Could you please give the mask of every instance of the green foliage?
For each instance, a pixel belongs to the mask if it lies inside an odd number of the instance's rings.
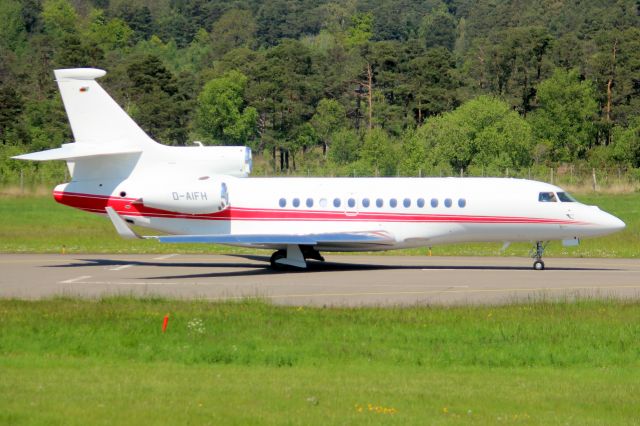
[[[451,15],[444,4],[425,16],[422,23],[420,31],[421,35],[424,39],[426,48],[438,47],[442,47],[452,51],[453,49],[456,37],[456,21],[455,17]]]
[[[360,154],[361,161],[366,167],[367,174],[378,176],[392,176],[396,174],[397,156],[396,151],[397,147],[393,146],[393,142],[386,132],[379,128],[375,128],[366,134],[364,138]]]
[[[198,105],[196,113],[196,129],[208,138],[223,144],[232,145],[237,144],[244,145],[255,135],[258,114],[255,108],[245,106],[244,95],[248,78],[238,71],[230,71],[221,77],[213,79],[206,83],[198,98]]]
[[[185,145],[187,138],[188,109],[190,105],[190,96],[189,87],[184,87],[176,77],[168,70],[157,56],[148,55],[130,64],[127,68],[127,75],[132,84],[130,90],[133,100],[137,106],[131,110],[134,119],[152,136],[168,144]]]
[[[338,132],[343,129],[347,125],[345,108],[337,101],[333,99],[322,99],[317,105],[316,112],[311,121],[311,124],[316,131],[325,148],[324,147],[325,154],[332,142],[331,140],[334,133]]]
[[[26,41],[26,37],[24,25],[22,18],[22,11],[20,3],[14,0],[0,0],[0,22],[3,22],[0,26],[0,45],[3,49],[16,51],[22,48],[22,47]]]
[[[21,139],[14,133],[21,130],[22,130],[20,121],[22,117],[21,116],[24,106],[22,97],[16,91],[14,87],[7,85],[2,85],[0,88],[0,104],[2,107],[0,110],[0,141],[5,144],[8,143],[14,143]]]
[[[503,167],[518,168],[533,161],[550,165],[581,162],[609,167],[638,165],[631,131],[640,116],[640,16],[634,1],[584,1],[579,8],[567,2],[515,2],[504,0],[401,1],[361,0],[338,2],[330,0],[279,0],[261,3],[211,1],[134,2],[97,0],[0,0],[0,140],[3,144],[41,147],[69,137],[60,133],[65,121],[49,103],[60,103],[51,69],[92,66],[110,71],[103,84],[149,134],[163,143],[185,144],[190,133],[204,132],[196,99],[208,82],[235,70],[246,76],[237,113],[226,113],[224,128],[200,136],[224,143],[251,143],[258,157],[269,157],[270,171],[310,171],[325,174],[343,173],[341,168],[357,161],[357,173],[375,173],[358,137],[347,136],[376,126],[386,133],[396,164],[388,169],[410,174],[424,169],[447,172],[462,166],[496,172]],[[455,112],[465,101],[489,96],[503,101],[530,123],[536,141],[530,141],[528,131],[505,125],[505,131],[525,137],[510,149],[496,151],[494,146],[511,146],[500,125],[480,137],[499,139],[463,146],[477,137],[462,136],[434,149],[413,139],[412,129],[428,126],[433,117]],[[333,135],[339,133],[346,149],[332,156]],[[311,153],[319,142],[327,152]],[[400,146],[410,151],[407,156],[396,154]],[[237,95],[229,104],[237,105]]]
[[[255,35],[257,30],[255,19],[251,13],[247,10],[231,9],[222,15],[212,28],[211,39],[215,52],[219,55],[225,54],[231,50],[242,47],[249,48],[253,47],[256,43]]]
[[[44,30],[55,42],[60,43],[67,36],[77,32],[78,22],[78,16],[75,9],[68,0],[45,0],[43,3],[42,19],[44,23]]]
[[[346,41],[349,46],[361,46],[370,40],[373,34],[373,15],[370,13],[357,13],[351,17],[351,25],[348,30],[348,35]]]
[[[414,171],[422,163],[427,170],[432,170],[446,162],[456,171],[473,167],[496,171],[503,170],[507,167],[525,167],[531,163],[530,153],[532,141],[532,133],[529,124],[504,102],[494,98],[482,96],[463,104],[460,108],[430,119],[416,131],[413,137],[414,141],[409,142],[410,154],[414,156],[406,155],[404,162],[408,171]]]
[[[459,99],[457,91],[461,84],[458,78],[452,71],[454,67],[454,61],[450,52],[443,48],[434,48],[428,50],[423,54],[412,59],[407,64],[409,80],[409,87],[410,97],[416,120],[420,125],[427,116],[436,115],[449,110],[458,105]]]
[[[627,127],[622,127],[618,126],[613,129],[612,142],[612,155],[614,160],[619,164],[623,164],[631,166],[631,167],[640,168],[640,118],[636,117]]]
[[[360,138],[354,130],[347,129],[343,129],[333,132],[331,135],[332,143],[328,153],[330,160],[335,163],[341,165],[349,164],[358,160],[360,149]]]
[[[551,77],[538,85],[537,92],[539,107],[530,117],[536,140],[550,147],[549,158],[553,162],[564,161],[574,161],[585,157],[587,150],[595,143],[596,129],[594,123],[597,113],[597,104],[594,98],[593,87],[589,81],[581,81],[577,70],[568,71],[557,69]]]
[[[122,19],[118,18],[108,19],[102,10],[93,10],[91,20],[88,30],[88,37],[96,44],[106,51],[125,48],[131,45],[134,32]]]

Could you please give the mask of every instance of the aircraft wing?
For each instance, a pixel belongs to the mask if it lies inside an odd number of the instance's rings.
[[[391,245],[396,242],[394,237],[385,231],[342,232],[307,234],[222,234],[198,235],[138,236],[112,207],[105,207],[106,212],[120,236],[126,239],[134,239],[138,238],[155,239],[163,243],[213,243],[238,245],[263,246],[267,247],[293,245],[330,245],[334,246],[349,245],[366,245],[370,244],[381,245]]]
[[[386,245],[395,243],[395,239],[386,232],[378,231],[372,231],[368,232],[341,232],[331,233],[301,234],[297,235],[291,234],[232,234],[210,235],[174,235],[150,237],[164,243],[218,243],[222,244],[261,245],[271,246],[276,245],[320,245],[327,244],[331,245],[352,244],[375,244]]]

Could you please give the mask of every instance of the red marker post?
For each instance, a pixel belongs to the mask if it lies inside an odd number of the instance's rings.
[[[162,331],[164,334],[166,330],[168,325],[169,318],[169,314],[166,314],[164,318],[162,327]]]

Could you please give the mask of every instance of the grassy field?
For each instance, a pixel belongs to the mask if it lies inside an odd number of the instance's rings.
[[[231,303],[120,298],[80,300],[62,298],[40,301],[0,300],[0,423],[7,424],[525,424],[637,424],[640,414],[640,303],[610,301],[542,302],[516,306],[443,308],[439,307],[337,309],[277,307],[256,300]],[[167,313],[171,316],[166,334],[161,333],[162,319]]]
[[[255,253],[256,251],[216,245],[200,245],[162,244],[155,241],[129,241],[120,239],[107,219],[57,204],[50,196],[5,196],[0,197],[0,252],[60,252],[64,250],[71,253]],[[622,232],[607,237],[583,241],[579,247],[565,248],[558,242],[552,243],[546,251],[545,256],[596,257],[640,257],[640,193],[617,195],[583,195],[578,198],[585,203],[594,204],[624,220],[628,227]],[[500,255],[501,244],[461,244],[433,247],[433,255]],[[531,248],[530,244],[514,244],[501,255],[510,256],[527,256]],[[428,248],[390,252],[400,254],[427,255]],[[146,234],[154,231],[142,230]]]

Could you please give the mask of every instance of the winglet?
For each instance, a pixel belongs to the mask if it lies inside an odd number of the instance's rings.
[[[128,225],[118,214],[112,207],[106,207],[105,209],[115,228],[118,233],[122,238],[127,239],[140,239],[141,237],[131,229]]]

